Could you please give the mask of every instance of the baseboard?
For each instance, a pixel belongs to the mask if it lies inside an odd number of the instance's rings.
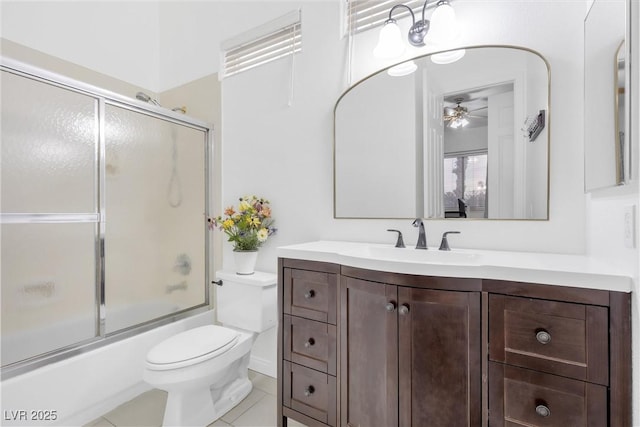
[[[276,361],[258,357],[252,355],[250,359],[249,369],[271,377],[276,378],[277,374],[277,370]]]
[[[80,426],[85,425],[97,419],[121,405],[133,399],[143,393],[152,389],[152,387],[145,383],[141,382],[115,395],[103,400],[99,403],[83,410],[66,419],[62,420],[55,424],[61,426]]]

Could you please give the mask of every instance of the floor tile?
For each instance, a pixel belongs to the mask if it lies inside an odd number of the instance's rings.
[[[251,371],[249,376],[254,387],[263,391],[268,394],[275,396],[277,395],[277,381],[275,378],[255,372]]]
[[[83,427],[116,427],[106,419],[102,417],[101,417],[88,424],[87,424]]]
[[[277,400],[275,396],[268,394],[266,394],[261,400],[256,403],[233,422],[234,427],[272,427],[277,425]]]
[[[266,394],[264,391],[254,388],[244,400],[243,400],[226,414],[222,418],[222,420],[230,424],[234,424],[236,419],[264,397]]]
[[[122,405],[102,417],[115,426],[120,427],[132,426],[141,427],[161,426],[162,424],[167,395],[165,391],[155,389],[144,393],[132,400]]]

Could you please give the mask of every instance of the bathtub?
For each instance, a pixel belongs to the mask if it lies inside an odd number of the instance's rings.
[[[214,310],[204,312],[142,333],[3,381],[0,387],[0,426],[46,426],[50,425],[73,426],[80,426],[88,423],[151,388],[142,379],[144,361],[149,348],[172,335],[191,328],[214,323]]]

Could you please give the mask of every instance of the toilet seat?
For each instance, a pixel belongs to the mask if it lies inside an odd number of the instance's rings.
[[[237,343],[239,332],[221,326],[207,325],[182,332],[160,343],[151,349],[147,355],[147,367],[152,370],[168,370],[175,369],[196,364],[215,357],[227,351]]]

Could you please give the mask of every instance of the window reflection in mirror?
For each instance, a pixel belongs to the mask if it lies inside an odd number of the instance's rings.
[[[446,218],[487,218],[487,151],[476,153],[445,154],[444,165],[444,205]]]
[[[352,87],[338,100],[334,113],[334,217],[339,218],[417,218],[531,219],[548,220],[548,167],[549,153],[548,126],[532,142],[522,129],[527,118],[549,108],[549,70],[546,61],[538,54],[527,49],[503,46],[468,47],[463,58],[451,64],[435,64],[428,56],[413,58],[418,68],[414,74],[393,78],[384,70],[365,79]]]

